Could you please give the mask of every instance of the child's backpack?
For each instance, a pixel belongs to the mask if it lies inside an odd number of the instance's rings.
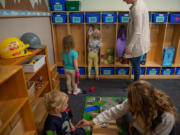
[[[175,50],[176,49],[172,46],[166,46],[168,47],[164,47],[163,52],[163,61],[162,66],[171,66],[173,61]]]
[[[117,42],[116,49],[116,57],[120,58],[121,57],[124,55],[126,42],[126,29],[124,25],[120,26],[118,34]]]

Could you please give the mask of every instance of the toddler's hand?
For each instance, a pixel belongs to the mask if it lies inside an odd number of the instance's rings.
[[[75,131],[76,127],[75,129],[75,126],[72,125],[71,128],[71,132]]]

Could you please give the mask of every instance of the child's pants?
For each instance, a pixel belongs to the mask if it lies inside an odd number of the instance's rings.
[[[68,91],[72,91],[71,92],[73,91],[74,92],[78,90],[77,85],[75,82],[75,70],[72,70],[64,69],[66,78],[66,82]],[[72,82],[72,86],[71,84]]]
[[[80,128],[75,128],[77,129],[73,132],[71,132],[71,135],[86,135],[84,129]]]
[[[88,55],[88,73],[90,76],[91,69],[94,61],[94,66],[96,71],[96,75],[99,75],[99,71],[98,62],[98,53],[94,52],[89,52]]]

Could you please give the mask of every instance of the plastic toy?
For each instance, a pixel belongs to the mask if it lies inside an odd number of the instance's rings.
[[[51,130],[49,130],[45,133],[48,135],[54,135],[54,132]]]
[[[85,110],[87,112],[98,110],[100,109],[100,106],[98,105],[93,105],[95,106],[86,107]]]
[[[80,84],[79,83],[80,72],[76,72],[76,84]]]
[[[71,120],[73,117],[72,113],[70,109],[65,110],[67,111],[68,115],[70,118]]]
[[[35,64],[36,62],[36,60],[34,59],[30,61],[29,64]]]
[[[91,92],[94,92],[95,87],[93,85],[90,89]]]

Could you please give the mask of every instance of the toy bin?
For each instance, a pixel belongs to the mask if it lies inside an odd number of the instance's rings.
[[[104,75],[113,75],[114,71],[114,68],[112,67],[102,67],[101,70],[101,74]]]
[[[103,23],[115,23],[116,21],[117,15],[118,14],[109,12],[105,12],[103,13],[102,14],[102,19]]]
[[[35,56],[28,60],[23,63],[22,65],[24,68],[24,72],[26,73],[35,72],[45,64],[45,55],[35,55]]]
[[[65,11],[65,2],[63,1],[58,1],[56,2],[50,2],[51,10],[54,11]]]
[[[166,46],[168,47],[164,47],[163,50],[163,59],[162,66],[171,66],[173,62],[175,50],[176,49],[172,46]]]
[[[141,67],[140,70],[140,75],[144,75],[145,73],[145,67]],[[134,68],[132,68],[132,75],[134,75]]]
[[[168,14],[166,13],[153,13],[153,14],[152,22],[159,23],[165,23],[167,19]]]
[[[175,75],[180,75],[180,67],[177,67],[176,70]]]
[[[158,75],[160,71],[160,67],[148,67],[147,69],[147,73],[145,74],[150,75]]]
[[[60,75],[64,74],[64,68],[62,67],[57,67],[57,70]]]
[[[172,67],[163,67],[161,71],[161,75],[172,75],[174,71],[174,68]]]
[[[116,68],[116,75],[128,75],[129,73],[129,67],[119,67],[121,68]]]
[[[82,14],[71,14],[69,15],[70,19],[70,23],[83,23],[84,21],[84,15]]]
[[[180,23],[180,12],[179,14],[173,13],[172,12],[169,16],[169,22],[174,23]]]
[[[119,13],[118,18],[120,23],[127,23],[129,20],[129,13]]]
[[[80,1],[78,0],[66,0],[65,5],[66,3],[66,11],[79,11],[80,3]]]
[[[85,67],[79,67],[80,76],[81,75],[85,75]]]
[[[100,13],[87,13],[86,16],[86,22],[89,23],[99,23],[100,21]]]
[[[66,23],[67,19],[67,15],[65,14],[53,14],[52,17],[53,23]]]

